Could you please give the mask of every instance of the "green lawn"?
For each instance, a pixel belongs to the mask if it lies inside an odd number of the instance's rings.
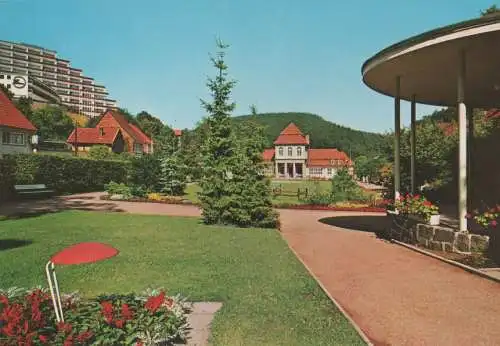
[[[357,345],[363,343],[349,323],[325,295],[290,251],[276,230],[240,229],[202,225],[197,218],[187,218],[106,213],[68,211],[61,213],[21,219],[0,221],[0,287],[45,285],[44,266],[50,255],[70,244],[85,241],[99,241],[111,244],[121,251],[118,256],[100,263],[58,268],[58,278],[63,292],[78,290],[87,297],[103,293],[140,291],[149,286],[165,287],[171,294],[180,293],[195,301],[221,301],[225,304],[214,320],[213,329],[213,341],[215,345]],[[8,245],[23,241],[29,244],[16,247]]]
[[[328,192],[331,187],[331,182],[329,181],[297,180],[271,180],[271,187],[281,187],[284,195],[273,196],[273,203],[277,204],[282,203],[289,203],[300,204],[305,202],[298,199],[296,194],[298,189],[303,191],[307,188],[310,194],[315,192],[318,185],[319,191]],[[192,183],[187,185],[185,192],[185,198],[193,202],[198,202],[197,192],[201,190],[197,183]]]

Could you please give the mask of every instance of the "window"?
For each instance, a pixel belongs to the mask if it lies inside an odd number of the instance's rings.
[[[302,155],[302,147],[297,147],[297,156],[301,157]]]
[[[11,84],[9,84],[5,87],[7,87],[7,89],[11,89]]]
[[[2,74],[0,74],[0,79],[4,79],[4,75]]]
[[[292,147],[288,147],[288,156],[292,156],[293,154],[293,148]]]
[[[11,77],[10,75],[9,75],[7,75],[7,79],[9,79],[10,81]]]
[[[3,144],[12,145],[24,145],[25,143],[25,135],[21,133],[5,132],[3,132],[2,137],[2,142]]]
[[[327,173],[329,176],[332,175],[332,168],[327,168]]]
[[[313,175],[321,175],[323,171],[323,169],[321,168],[310,168],[310,174]]]
[[[278,152],[279,156],[283,156],[284,154],[283,147],[279,147]]]
[[[140,144],[134,144],[134,151],[137,153],[141,153],[142,151],[142,145]]]

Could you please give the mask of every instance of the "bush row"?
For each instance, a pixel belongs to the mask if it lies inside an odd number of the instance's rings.
[[[43,155],[28,154],[24,155],[9,155],[2,160],[3,164],[0,164],[0,177],[3,171],[8,172],[9,170],[14,172],[14,184],[43,184],[59,193],[72,193],[96,191],[102,191],[105,185],[111,181],[120,182],[126,182],[130,171],[130,163],[125,161],[96,160],[84,158]],[[6,184],[12,186],[12,182]],[[3,178],[1,184],[4,185]]]
[[[13,186],[15,182],[15,171],[13,161],[4,157],[3,159],[0,159],[0,203],[6,201],[12,196],[13,192]]]

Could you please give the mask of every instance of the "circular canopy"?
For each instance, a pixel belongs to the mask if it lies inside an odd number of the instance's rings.
[[[376,91],[389,96],[396,96],[396,79],[400,75],[400,95],[402,99],[410,101],[414,94],[416,102],[426,104],[440,106],[455,106],[457,102],[457,86],[458,74],[460,70],[461,52],[465,52],[466,69],[465,88],[465,102],[468,106],[480,108],[496,107],[500,106],[500,16],[488,16],[472,20],[437,29],[408,39],[393,45],[381,51],[365,62],[362,67],[363,82]]]
[[[95,262],[110,258],[118,254],[118,250],[106,244],[94,242],[87,242],[73,245],[66,248],[54,255],[51,260],[54,264],[63,265],[82,264]]]

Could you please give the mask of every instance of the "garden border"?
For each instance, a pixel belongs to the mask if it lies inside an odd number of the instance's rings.
[[[374,344],[372,342],[361,328],[340,304],[330,293],[314,273],[310,267],[306,264],[295,250],[289,245],[287,241],[281,233],[282,239],[287,243],[288,247],[299,261],[306,269],[311,277],[315,280],[322,290],[329,298],[337,308],[344,316],[353,327],[358,334],[361,338],[368,346],[373,346]]]
[[[487,273],[467,265],[460,263],[456,261],[450,260],[435,254],[429,252],[422,249],[400,241],[391,238],[391,242],[404,247],[411,250],[444,262],[462,269],[473,274],[477,275],[495,282],[500,284],[500,278],[495,277]]]
[[[305,210],[332,211],[347,212],[385,212],[385,208],[375,207],[334,207],[317,205],[303,204],[305,205],[298,204],[296,205],[289,205],[285,206],[279,205],[273,205],[273,208],[278,209]],[[113,201],[126,202],[149,203],[167,204],[180,205],[190,205],[199,206],[201,204],[190,201],[186,199],[176,201],[172,200],[165,201],[157,200],[150,200],[145,198],[135,197],[128,199],[117,199],[115,200],[106,195],[100,196],[101,200]]]

